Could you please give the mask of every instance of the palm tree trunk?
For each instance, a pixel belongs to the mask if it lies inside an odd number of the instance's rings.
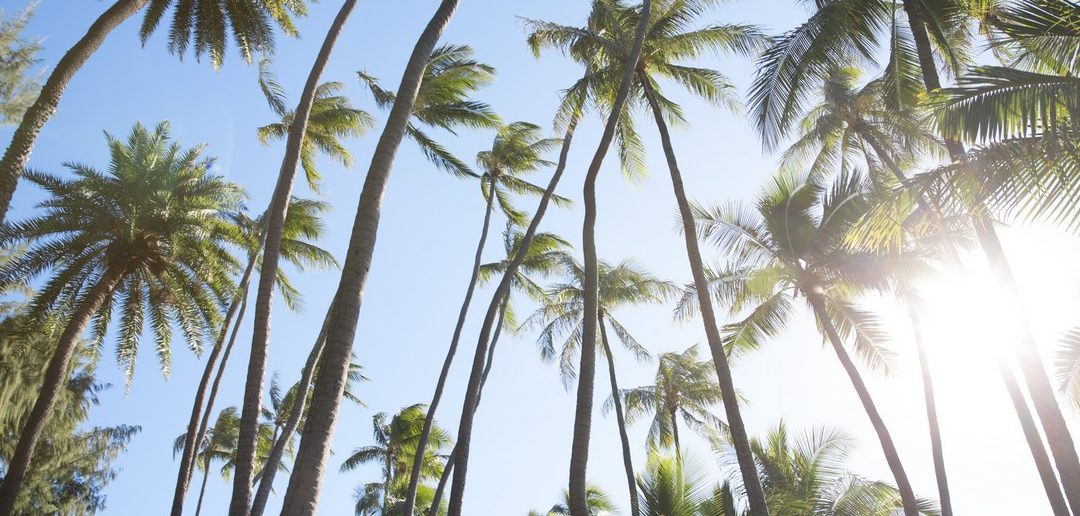
[[[596,183],[601,165],[607,153],[628,97],[642,49],[650,16],[651,0],[644,0],[632,50],[623,64],[624,68],[615,100],[611,107],[600,142],[586,174],[583,188],[584,206],[584,217],[582,230],[583,248],[583,332],[578,371],[578,386],[569,473],[568,499],[570,514],[574,516],[588,516],[587,491],[587,472],[593,403],[598,309],[598,262],[595,238],[595,225],[597,216],[596,193]]]
[[[275,476],[281,462],[284,452],[299,424],[305,408],[311,383],[324,347],[329,323],[333,313],[332,305],[325,318],[319,335],[305,363],[300,380],[297,385],[296,391],[287,421],[279,436],[274,439],[274,443],[262,472],[250,512],[250,516],[261,516],[265,510],[265,507],[272,489]]]
[[[313,514],[316,510],[319,491],[328,455],[341,397],[344,391],[362,296],[373,256],[381,210],[381,203],[396,154],[409,122],[427,62],[444,29],[457,8],[459,0],[443,0],[420,36],[410,57],[385,127],[373,155],[361,194],[334,307],[334,312],[324,351],[324,367],[315,383],[310,412],[286,495],[282,515]],[[355,0],[346,0],[350,9]]]
[[[206,491],[207,483],[209,476],[209,459],[206,458],[204,466],[204,474],[199,493],[196,509],[195,516],[200,516],[201,512],[201,509]]]
[[[486,359],[482,375],[475,409],[478,409],[480,399],[493,363],[494,352],[502,330],[508,305],[508,299],[504,299],[500,306],[497,324],[493,333],[490,344],[487,350]],[[445,486],[453,470],[454,461],[459,447],[455,445],[448,457],[443,471],[429,511],[429,516],[438,516],[438,509],[445,490]],[[412,514],[404,511],[401,514]]]
[[[518,268],[524,259],[566,166],[570,147],[579,118],[580,104],[577,111],[568,124],[563,140],[558,163],[540,200],[535,213],[515,253],[503,274],[486,312],[479,334],[464,398],[458,433],[458,441],[455,447],[452,464],[448,463],[447,468],[453,470],[454,478],[448,512],[449,516],[460,515],[474,414],[479,401],[481,380],[488,340],[503,300],[509,293],[510,286]],[[457,507],[455,514],[455,502]]]
[[[668,415],[671,420],[673,440],[676,452],[676,457],[681,460],[681,449],[677,419],[677,409],[671,408]]]
[[[119,267],[110,267],[103,272],[78,303],[57,342],[57,346],[48,364],[37,399],[22,430],[13,454],[6,468],[5,475],[0,486],[0,515],[7,516],[13,514],[21,485],[29,468],[36,446],[49,419],[59,395],[66,385],[72,359],[78,347],[80,337],[87,326],[123,277],[123,269]]]
[[[941,516],[952,516],[951,498],[944,459],[942,441],[938,418],[932,377],[930,369],[917,308],[913,305],[908,307],[914,333],[914,341],[919,361],[923,387],[928,426],[939,497]],[[911,303],[918,302],[912,299]]]
[[[477,281],[481,264],[483,251],[488,234],[495,196],[495,183],[494,176],[484,176],[491,177],[490,183],[491,189],[487,199],[485,213],[480,236],[475,253],[474,261],[465,297],[459,310],[459,314],[448,350],[442,366],[432,399],[429,405],[422,430],[417,443],[417,449],[410,472],[409,483],[402,513],[407,515],[412,514],[415,504],[416,496],[424,455],[435,416],[461,336]]]
[[[1068,516],[1070,513],[1053,467],[1045,449],[1038,429],[1033,418],[1023,393],[1009,365],[1003,359],[999,361],[1000,374],[1016,413],[1030,450],[1049,502],[1055,516]]]
[[[217,394],[233,348],[248,305],[246,294],[241,303],[236,319],[235,319],[229,340],[225,347],[207,398],[205,410],[203,412],[202,417],[197,434],[196,443],[201,442],[205,437],[210,423],[210,419]]]
[[[216,342],[208,358],[196,392],[189,421],[173,498],[171,512],[172,516],[178,516],[182,514],[184,501],[194,470],[197,452],[196,444],[201,436],[198,430],[206,395],[215,366],[224,348],[229,329],[235,317],[238,322],[242,318],[240,307],[245,304],[250,280],[257,262],[257,250],[250,258],[234,297],[231,302]],[[240,319],[236,317],[238,313],[241,313]]]
[[[735,389],[729,363],[720,335],[707,285],[693,214],[687,197],[667,126],[650,83],[643,73],[641,79],[646,97],[650,105],[662,142],[680,215],[687,252],[703,323],[718,379],[732,443],[740,468],[741,475],[746,491],[751,514],[767,516],[769,512],[757,472],[757,468],[738,404],[738,396]]]
[[[808,287],[801,290],[810,302],[817,320],[824,330],[835,352],[850,380],[877,435],[899,492],[905,515],[910,516],[918,516],[917,502],[912,488],[902,464],[898,453],[889,431],[877,410],[876,406],[856,366],[847,353],[842,341],[827,312],[822,295],[813,289],[821,287]]]
[[[149,0],[119,0],[101,14],[89,28],[86,34],[75,43],[58,62],[46,81],[33,104],[27,109],[13,135],[11,141],[0,160],[0,223],[3,223],[19,179],[28,162],[38,134],[55,112],[66,87],[69,82],[91,56],[97,51],[111,31],[142,8]]]
[[[252,479],[256,457],[256,443],[263,385],[269,341],[271,309],[285,219],[316,89],[337,39],[358,0],[344,0],[326,35],[308,76],[291,124],[277,184],[265,217],[267,221],[265,246],[256,299],[252,342],[240,422],[233,490],[229,513],[233,516],[246,516],[251,506]]]
[[[1020,309],[1012,311],[1021,330],[1020,342],[1017,347],[1018,361],[1060,476],[1064,493],[1073,511],[1080,513],[1080,458],[1077,454],[1075,445],[1056,399],[1053,388],[1040,357],[1029,322]],[[1019,294],[1013,274],[991,220],[984,206],[976,206],[972,215],[977,237],[994,274],[1019,306]],[[918,53],[926,90],[931,91],[941,88],[926,28],[921,5],[915,0],[904,0],[904,5]],[[953,161],[960,159],[964,153],[963,145],[955,141],[946,141]]]
[[[602,345],[607,358],[609,378],[612,392],[612,397],[621,444],[624,466],[627,478],[631,509],[631,516],[640,516],[640,511],[631,452],[625,421],[625,417],[619,390],[614,361],[607,334],[602,312],[599,317],[598,324]]]

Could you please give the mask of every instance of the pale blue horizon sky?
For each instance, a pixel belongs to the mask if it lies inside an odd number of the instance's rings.
[[[351,449],[371,443],[371,415],[429,400],[464,290],[483,206],[476,185],[439,174],[407,140],[401,148],[386,197],[375,259],[364,298],[355,350],[371,381],[358,387],[367,409],[344,403],[321,499],[320,514],[351,514],[353,488],[378,477],[375,465],[342,475],[336,469]],[[230,52],[220,72],[187,56],[182,62],[166,52],[165,29],[140,48],[137,18],[120,25],[70,84],[57,112],[39,138],[30,167],[62,174],[65,160],[104,166],[108,157],[101,131],[123,136],[137,120],[149,125],[168,119],[175,137],[187,145],[205,143],[218,172],[246,187],[253,212],[265,205],[280,164],[283,144],[260,146],[253,129],[274,119],[256,86],[257,69]],[[552,506],[566,484],[574,399],[562,386],[556,369],[541,364],[530,334],[503,339],[476,422],[465,510],[468,515],[516,515]],[[993,368],[964,367],[964,350],[949,345],[972,337],[943,331],[937,336],[944,360],[934,363],[956,514],[1049,514],[1039,482]],[[850,469],[868,478],[891,481],[875,437],[845,377],[804,313],[783,336],[735,366],[736,384],[750,402],[743,411],[751,434],[761,437],[783,417],[796,434],[819,424],[838,427],[858,439]],[[171,441],[183,430],[203,362],[178,345],[169,379],[162,380],[150,343],[145,340],[131,393],[124,397],[123,380],[110,352],[99,365],[100,378],[114,385],[93,412],[92,424],[139,424],[143,429],[117,463],[121,474],[108,488],[108,515],[166,513],[178,464],[171,457]],[[577,66],[555,53],[532,59],[518,16],[577,24],[588,14],[585,0],[516,1],[464,0],[441,41],[474,46],[477,58],[498,68],[496,82],[475,96],[493,106],[506,121],[526,120],[549,128],[559,92],[579,75]],[[352,171],[324,162],[323,199],[333,204],[323,245],[340,257],[345,250],[362,179],[384,118],[355,78],[362,68],[393,86],[421,28],[437,4],[435,0],[359,1],[322,80],[342,82],[354,104],[370,111],[380,122],[366,136],[347,144],[357,162]],[[648,177],[630,185],[623,180],[609,155],[599,185],[598,249],[603,260],[634,259],[656,275],[682,284],[689,280],[684,249],[676,229],[674,204],[655,129],[643,117],[640,125],[648,150]],[[745,117],[717,110],[680,92],[671,96],[684,104],[691,128],[676,128],[674,142],[691,198],[708,203],[751,198],[775,168]],[[899,327],[893,347],[900,354],[895,377],[868,377],[918,493],[936,498],[917,368],[905,327]],[[1077,244],[1050,230],[1009,235],[1022,278],[1032,286],[1032,301],[1075,309]],[[295,381],[337,282],[336,270],[294,276],[305,296],[305,310],[295,315],[275,305],[269,364],[286,385]],[[41,0],[27,34],[44,36],[43,66],[52,66],[109,2]],[[274,69],[294,102],[338,1],[322,0],[298,24],[303,36],[299,41],[279,37]],[[608,394],[606,377],[599,377],[589,476],[629,512],[615,422],[598,410]],[[656,352],[680,350],[705,340],[698,320],[672,324],[670,305],[626,310],[618,315],[641,342]],[[770,34],[786,30],[802,20],[806,10],[793,0],[759,0],[732,3],[701,19],[761,24]],[[455,433],[468,365],[490,289],[480,289],[437,420]],[[578,130],[560,193],[579,200],[583,170],[595,147],[600,124],[594,115]],[[250,320],[239,339],[215,410],[239,404],[250,339]],[[580,244],[580,203],[571,209],[550,211],[542,227]],[[708,57],[700,62],[728,73],[744,96],[753,74],[752,61],[739,57]],[[490,132],[464,132],[458,137],[440,134],[440,140],[466,160],[490,144]],[[621,387],[651,383],[654,367],[617,352]],[[203,507],[206,514],[225,514],[231,484],[214,475]],[[25,217],[42,194],[23,184],[16,195],[12,219]],[[644,466],[646,423],[631,427],[635,466]],[[1047,345],[1068,322],[1068,314],[1056,314],[1039,327]],[[699,438],[687,446],[703,463],[716,464],[716,457]],[[268,512],[278,511],[286,481],[281,474]],[[1069,269],[1066,277],[1041,275],[1045,262]],[[0,4],[9,13],[25,5],[25,0],[3,0]],[[493,241],[484,256],[498,258],[502,247]],[[533,212],[536,200],[526,199],[518,205]],[[197,493],[188,496],[188,511],[193,511]],[[1077,426],[1076,413],[1066,409],[1070,424]],[[11,128],[3,127],[0,138],[10,138]],[[533,176],[544,183],[550,170]]]

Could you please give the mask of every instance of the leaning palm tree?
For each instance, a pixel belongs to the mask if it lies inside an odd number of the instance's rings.
[[[501,123],[499,118],[488,104],[472,99],[471,94],[494,81],[496,69],[473,58],[474,50],[466,45],[444,44],[434,49],[429,57],[405,134],[417,144],[423,155],[439,169],[458,177],[476,177],[476,173],[464,162],[430,136],[424,129],[441,129],[452,134],[463,128],[484,129],[497,129]],[[380,109],[391,107],[396,99],[396,93],[381,88],[377,79],[364,71],[357,73],[361,82],[368,87]]]
[[[29,251],[0,268],[0,287],[20,282],[47,272],[52,273],[30,306],[30,320],[37,325],[52,312],[59,312],[66,320],[34,407],[22,433],[0,489],[0,514],[10,514],[38,440],[59,394],[79,339],[92,322],[94,341],[102,342],[115,308],[119,308],[118,358],[130,385],[137,350],[147,317],[153,330],[155,345],[163,375],[169,371],[173,327],[178,325],[192,350],[200,351],[208,333],[220,324],[220,304],[236,289],[230,277],[238,264],[225,248],[226,242],[238,242],[238,232],[226,215],[236,209],[243,195],[239,187],[209,173],[212,161],[201,156],[202,148],[184,149],[170,140],[167,123],[150,130],[137,123],[125,141],[106,135],[112,159],[106,172],[85,165],[68,164],[75,177],[70,179],[32,171],[26,177],[51,195],[40,204],[41,215],[0,228],[0,246],[29,243]]]
[[[708,291],[721,303],[730,306],[733,316],[748,308],[750,315],[725,327],[725,338],[732,349],[755,349],[764,339],[777,336],[793,312],[792,298],[801,296],[807,301],[820,328],[843,366],[875,431],[904,502],[906,514],[916,514],[916,500],[892,438],[861,375],[845,346],[849,342],[867,366],[887,371],[891,353],[880,345],[886,339],[878,317],[853,305],[854,298],[868,289],[888,287],[891,278],[920,272],[922,263],[911,253],[882,253],[851,249],[843,246],[845,233],[870,209],[869,183],[857,174],[841,174],[831,187],[818,177],[780,173],[760,195],[754,208],[733,204],[698,210],[698,232],[717,245],[728,261],[721,270],[709,272]],[[693,292],[688,290],[677,312],[685,315],[697,309]]]
[[[632,514],[639,514],[630,446],[626,428],[627,418],[623,410],[623,402],[618,385],[613,353],[608,338],[607,327],[611,327],[621,344],[639,360],[650,360],[651,355],[613,314],[618,309],[634,305],[662,303],[672,298],[677,290],[675,284],[655,278],[631,261],[624,261],[615,266],[600,261],[598,283],[599,297],[598,317],[599,339],[592,345],[600,347],[607,359],[612,398],[611,403],[615,410],[617,426],[622,446],[623,460],[629,488]],[[551,287],[546,291],[541,307],[525,322],[525,326],[540,328],[537,344],[542,359],[547,362],[558,362],[561,375],[565,386],[572,385],[577,376],[575,364],[583,344],[582,331],[584,312],[583,267],[574,260],[567,257],[562,264],[568,281]]]
[[[250,507],[254,468],[255,441],[269,341],[270,313],[285,221],[298,166],[303,156],[309,120],[312,115],[319,82],[338,38],[356,4],[356,0],[344,0],[329,28],[307,78],[296,108],[293,112],[285,147],[285,151],[275,187],[266,213],[267,221],[263,239],[264,252],[256,298],[251,347],[242,409],[238,448],[238,462],[229,514],[237,516],[246,514]],[[341,368],[347,371],[347,364],[341,363]],[[348,353],[340,360],[347,362]]]
[[[427,435],[438,407],[457,348],[481,269],[481,261],[496,200],[509,223],[523,224],[525,216],[512,206],[509,194],[543,194],[543,189],[517,176],[528,173],[553,164],[542,157],[546,152],[557,144],[557,140],[541,137],[539,127],[526,122],[516,122],[500,128],[494,139],[491,149],[478,153],[476,159],[483,172],[480,179],[486,206],[479,239],[466,292],[435,389],[425,425],[419,440],[419,448],[422,452],[426,448]],[[406,499],[414,497],[422,453],[417,455]],[[560,197],[555,197],[556,204],[568,204],[570,200]]]
[[[250,277],[260,258],[260,239],[264,217],[250,218],[241,212],[232,216],[242,233],[248,264],[238,283],[237,291],[229,301],[229,306],[197,387],[194,401],[186,432],[187,438],[181,451],[181,461],[174,494],[172,512],[177,515],[181,510],[194,469],[194,446],[206,431],[212,409],[246,309]],[[315,241],[321,238],[325,228],[319,216],[329,210],[329,205],[321,201],[293,198],[286,218],[281,250],[283,259],[301,271],[309,267],[324,269],[336,267],[338,263],[329,252],[315,245]],[[277,282],[287,306],[296,310],[300,301],[299,294],[283,271],[279,269]]]
[[[351,353],[362,296],[373,254],[381,209],[381,200],[389,179],[395,156],[410,123],[427,64],[440,36],[457,7],[459,0],[443,0],[417,41],[406,66],[383,132],[374,152],[360,197],[355,222],[338,289],[333,302],[333,311],[324,349],[323,367],[314,387],[308,423],[305,427],[284,504],[283,514],[311,513],[315,511],[323,467],[327,459],[347,369],[344,362]]]
[[[721,72],[686,65],[681,63],[708,51],[748,55],[761,46],[765,39],[754,26],[717,24],[698,29],[689,28],[712,2],[695,0],[675,0],[660,4],[651,16],[616,0],[607,2],[609,15],[601,17],[595,27],[584,28],[549,26],[544,43],[567,51],[583,45],[592,51],[583,53],[599,61],[590,87],[599,97],[609,97],[620,72],[633,73],[633,105],[645,104],[651,112],[660,134],[684,231],[689,262],[696,284],[704,284],[704,270],[698,242],[694,237],[693,218],[668,130],[667,119],[682,120],[681,109],[659,90],[658,78],[665,78],[685,87],[707,101],[719,105],[735,105],[731,82]],[[767,509],[757,487],[741,417],[738,411],[737,398],[707,294],[701,290],[702,318],[723,394],[732,435],[743,458],[745,483],[754,495],[750,496],[754,511],[767,515]],[[630,60],[632,35],[637,25],[643,25],[645,33],[644,49],[639,56]],[[623,63],[634,63],[627,68]]]
[[[169,51],[182,56],[191,47],[197,59],[206,53],[215,69],[222,64],[230,31],[242,56],[249,62],[256,52],[271,53],[274,46],[273,36],[275,25],[288,35],[297,35],[291,19],[292,15],[306,15],[306,6],[304,0],[243,0],[232,2],[206,2],[200,3],[171,0],[117,0],[92,23],[85,34],[63,55],[47,78],[36,99],[24,113],[0,161],[0,223],[4,220],[17,184],[27,164],[38,134],[55,112],[68,83],[103,43],[112,30],[149,4],[139,35],[144,44],[152,34],[167,11],[173,7],[173,20],[169,32]]]
[[[647,444],[652,448],[674,445],[676,456],[681,456],[678,420],[682,420],[687,427],[700,433],[711,442],[718,442],[726,431],[726,425],[712,413],[713,407],[723,400],[709,361],[699,361],[698,349],[695,344],[682,352],[670,352],[660,355],[654,384],[620,391],[608,403],[622,399],[626,406],[626,415],[628,424],[640,417],[651,417]]]

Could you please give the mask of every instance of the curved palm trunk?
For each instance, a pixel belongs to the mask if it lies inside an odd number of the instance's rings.
[[[587,491],[587,470],[593,406],[598,309],[598,262],[595,238],[595,224],[597,216],[596,193],[596,183],[601,165],[607,153],[629,94],[637,64],[640,58],[651,11],[651,0],[643,0],[640,18],[631,52],[626,59],[618,90],[599,143],[586,174],[583,188],[584,206],[584,217],[582,230],[583,248],[583,304],[582,345],[579,359],[577,396],[570,462],[568,495],[569,509],[572,516],[588,516]]]
[[[1017,416],[1047,496],[1048,501],[1055,516],[1068,516],[1070,513],[1053,467],[1045,449],[1042,440],[1023,393],[1009,365],[1003,360],[999,360],[1000,373]]]
[[[642,73],[641,82],[660,134],[680,215],[687,252],[703,323],[718,380],[733,447],[736,453],[741,475],[746,492],[751,514],[767,516],[769,512],[757,472],[757,468],[738,404],[738,396],[735,389],[729,363],[721,338],[709,294],[693,215],[685,190],[668,129],[651,86]]]
[[[346,384],[349,358],[355,337],[355,332],[364,289],[375,247],[382,200],[396,154],[409,122],[426,65],[434,47],[457,7],[459,0],[443,0],[417,41],[410,57],[385,127],[373,155],[360,197],[351,237],[334,305],[334,312],[324,351],[324,367],[315,383],[310,412],[286,495],[282,515],[312,514],[316,510],[319,491],[328,455],[341,398]],[[348,0],[349,8],[355,1]]]
[[[171,511],[172,516],[181,516],[183,509],[184,499],[194,472],[197,452],[196,445],[202,434],[198,430],[206,395],[217,360],[224,350],[230,326],[235,317],[238,324],[242,317],[241,306],[245,305],[250,280],[257,262],[257,252],[250,257],[235,296],[230,303],[217,340],[208,358],[196,392],[188,425],[175,488]],[[233,332],[234,338],[236,329],[234,327]]]
[[[454,470],[454,483],[449,504],[449,516],[460,516],[474,415],[480,396],[481,378],[489,339],[503,300],[508,294],[513,279],[529,248],[566,166],[569,151],[579,117],[575,115],[569,122],[564,137],[557,166],[539,202],[535,213],[522,239],[516,252],[505,270],[487,309],[479,334],[464,398],[458,433],[458,441],[454,450],[452,464],[448,463],[446,470]]]
[[[435,413],[439,404],[460,339],[477,281],[481,264],[483,251],[488,234],[495,196],[494,191],[495,184],[493,176],[490,183],[491,190],[488,196],[480,237],[477,246],[470,278],[449,347],[440,372],[432,399],[429,405],[422,430],[417,442],[417,449],[410,472],[409,483],[402,513],[407,515],[412,514],[415,504],[416,496],[424,455],[434,420]]]
[[[284,452],[294,433],[298,427],[305,408],[311,383],[324,347],[329,323],[333,313],[332,305],[325,318],[319,335],[305,363],[296,391],[287,421],[279,436],[273,440],[274,444],[263,467],[258,486],[250,512],[250,516],[261,516],[265,510],[266,504],[273,486],[274,479],[279,468]]]
[[[198,429],[196,442],[202,442],[205,437],[210,423],[210,419],[223,376],[236,341],[238,333],[248,306],[246,294],[241,304],[235,321],[234,322],[229,340],[225,347],[206,401],[206,406]]]
[[[828,315],[823,298],[820,294],[810,289],[801,290],[809,301],[817,318],[850,380],[877,435],[889,467],[893,474],[901,499],[905,515],[910,516],[918,516],[917,501],[889,431],[877,410],[876,406],[856,366],[849,356],[837,331]]]
[[[927,415],[932,454],[938,490],[941,516],[952,516],[951,498],[945,465],[941,434],[939,425],[932,377],[925,347],[917,307],[911,306],[909,311],[914,333],[914,341],[919,361],[924,393],[924,399]]]
[[[206,490],[208,478],[209,478],[209,460],[206,460],[205,463],[203,480],[202,480],[197,503],[195,514],[195,516],[200,516],[203,502]]]
[[[614,360],[607,335],[603,314],[601,312],[598,322],[602,345],[607,358],[608,370],[613,402],[622,450],[624,466],[627,478],[631,508],[631,516],[640,516],[640,511],[631,452],[626,426],[624,412],[620,395],[620,390],[618,386]]]
[[[38,397],[20,434],[19,440],[8,464],[0,488],[0,515],[7,516],[13,514],[21,485],[29,468],[36,445],[52,413],[57,399],[67,383],[71,361],[78,347],[79,339],[89,323],[123,277],[123,268],[112,267],[105,270],[79,302],[58,340],[56,348],[47,366]]]
[[[476,408],[478,409],[480,399],[493,363],[494,352],[502,330],[509,301],[505,298],[500,307],[497,324],[493,333],[490,345],[487,350],[486,362],[482,373]],[[453,470],[453,464],[459,448],[455,445],[448,457],[437,488],[433,498],[432,504],[428,513],[431,516],[438,516],[439,505],[443,496],[446,484]]]
[[[265,216],[267,220],[265,246],[256,299],[252,342],[239,429],[233,489],[229,512],[230,516],[245,516],[250,509],[256,453],[256,443],[269,340],[271,309],[285,219],[295,178],[301,150],[317,86],[337,39],[358,0],[345,0],[332,23],[309,73],[290,127],[281,168],[271,203]]]
[[[149,0],[119,0],[100,15],[89,28],[86,34],[71,47],[58,62],[46,81],[34,103],[27,109],[14,133],[11,141],[0,160],[0,223],[3,222],[20,177],[29,160],[36,139],[41,130],[55,112],[68,83],[91,56],[97,51],[111,31],[146,5]]]
[[[1021,330],[1020,344],[1017,348],[1018,361],[1060,476],[1064,494],[1074,512],[1080,512],[1080,458],[1077,454],[1075,445],[1056,399],[1053,388],[1039,354],[1029,322],[1022,309],[1018,306],[1012,311]],[[977,237],[995,276],[1015,300],[1019,300],[1016,283],[992,221],[983,206],[976,206],[972,215]],[[925,86],[928,91],[934,91],[941,87],[924,19],[921,5],[915,0],[903,0],[904,7],[919,56]],[[960,159],[964,153],[963,145],[955,141],[946,141],[953,161]]]

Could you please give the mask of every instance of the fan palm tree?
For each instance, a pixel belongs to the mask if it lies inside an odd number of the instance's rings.
[[[4,226],[0,233],[0,245],[29,243],[29,251],[0,268],[0,286],[15,284],[49,271],[51,275],[33,301],[28,315],[32,324],[39,324],[49,312],[58,311],[67,320],[45,375],[35,406],[25,425],[0,490],[0,514],[10,514],[37,443],[65,382],[66,374],[82,333],[93,322],[94,341],[101,343],[115,308],[119,308],[118,357],[130,386],[138,345],[147,315],[154,332],[155,346],[163,374],[169,372],[173,326],[179,326],[191,349],[200,351],[208,331],[220,324],[220,303],[235,287],[229,276],[238,265],[224,245],[236,241],[237,231],[225,215],[235,209],[243,196],[240,188],[209,172],[212,161],[202,157],[202,148],[183,149],[169,138],[168,126],[164,122],[151,131],[137,123],[125,141],[106,135],[111,157],[109,168],[104,173],[86,165],[68,164],[75,177],[68,179],[33,171],[26,176],[51,195],[39,205],[43,213],[31,219]]]
[[[140,32],[140,38],[144,44],[152,34],[167,11],[173,7],[173,20],[169,32],[169,50],[182,56],[190,47],[197,58],[207,53],[215,69],[222,64],[230,31],[243,58],[250,62],[255,52],[272,53],[274,45],[273,36],[275,26],[291,36],[297,34],[290,17],[306,15],[306,3],[302,0],[244,0],[229,2],[190,2],[171,0],[117,0],[92,23],[85,34],[61,57],[43,85],[36,99],[24,113],[0,161],[0,223],[4,220],[19,179],[27,164],[38,134],[55,112],[67,85],[115,28],[149,4]]]
[[[708,51],[749,55],[766,41],[754,26],[713,24],[701,29],[690,29],[695,20],[712,1],[676,0],[662,3],[651,16],[616,1],[607,1],[609,15],[602,17],[593,29],[549,25],[543,43],[570,52],[576,45],[591,49],[585,56],[599,56],[591,87],[598,96],[607,97],[614,88],[615,78],[626,68],[623,63],[633,63],[634,80],[632,105],[639,105],[643,99],[652,113],[660,135],[684,229],[690,266],[698,284],[704,284],[704,271],[699,246],[692,231],[693,219],[667,126],[667,120],[682,120],[681,108],[660,92],[657,78],[663,77],[685,87],[708,102],[720,105],[734,105],[733,87],[726,77],[718,71],[680,64]],[[705,309],[702,318],[724,396],[728,419],[732,426],[732,436],[744,458],[743,472],[755,511],[767,514],[763,498],[757,493],[748,446],[728,365],[722,351],[718,328],[710,309]],[[644,50],[639,58],[628,60],[634,26],[645,24]],[[708,295],[702,290],[699,302],[708,307]]]
[[[232,217],[242,232],[248,260],[247,266],[238,283],[237,291],[231,299],[215,343],[210,352],[197,389],[186,433],[188,437],[181,451],[181,460],[172,508],[173,514],[180,514],[193,471],[194,459],[192,450],[206,430],[221,381],[246,310],[249,279],[260,259],[260,242],[264,216],[252,219],[242,213],[237,213]],[[308,267],[323,269],[337,267],[337,262],[329,252],[318,247],[314,242],[321,238],[325,228],[319,216],[329,210],[329,204],[319,201],[293,198],[285,223],[281,252],[284,259],[302,272]],[[278,286],[288,307],[296,309],[300,301],[298,293],[282,270],[278,270]]]
[[[477,154],[476,161],[483,171],[480,179],[482,192],[486,201],[486,208],[469,281],[447,353],[437,382],[425,425],[425,430],[421,433],[419,447],[422,452],[426,446],[427,434],[439,403],[458,345],[480,272],[483,250],[485,245],[496,200],[509,223],[524,224],[525,215],[514,208],[509,197],[510,193],[543,195],[543,189],[516,176],[553,164],[542,158],[544,154],[558,143],[555,139],[541,138],[539,126],[525,122],[516,122],[500,128],[494,139],[491,149]],[[421,454],[417,454],[418,460],[413,466],[413,476],[406,497],[406,508],[410,505],[410,499],[415,497],[415,480]],[[570,203],[568,199],[557,196],[553,198],[557,205]]]
[[[270,318],[274,289],[274,283],[281,255],[281,245],[287,213],[297,170],[304,153],[307,132],[314,107],[318,86],[336,42],[356,4],[356,0],[344,0],[329,28],[310,70],[289,127],[282,163],[274,190],[266,212],[266,226],[263,241],[264,250],[255,305],[251,347],[242,408],[238,447],[238,463],[230,506],[230,515],[244,516],[250,508],[254,469],[255,441],[269,341]],[[342,370],[347,370],[347,355],[340,357]],[[292,0],[273,0],[277,2]],[[339,379],[344,379],[344,372]]]
[[[334,311],[324,350],[325,356],[323,374],[316,380],[311,409],[312,416],[305,428],[296,462],[296,474],[292,475],[285,502],[285,513],[314,511],[322,471],[329,449],[332,430],[340,400],[345,369],[342,361],[351,353],[362,294],[370,267],[381,210],[381,199],[387,185],[395,156],[410,123],[425,70],[437,42],[458,5],[458,0],[443,0],[417,41],[410,56],[388,117],[387,124],[373,154],[371,164],[361,193],[352,235],[334,305]]]
[[[632,514],[638,514],[633,468],[622,399],[618,395],[619,391],[613,355],[607,335],[609,325],[623,346],[639,360],[650,360],[651,355],[613,314],[617,309],[633,305],[662,303],[672,298],[678,290],[673,283],[656,279],[631,261],[624,261],[615,266],[600,262],[598,287],[599,291],[598,324],[600,337],[594,344],[602,349],[607,358],[609,377],[612,395],[611,404],[615,409],[617,426],[621,440],[624,465],[629,485]],[[569,387],[577,377],[575,363],[582,347],[583,305],[583,267],[569,256],[562,262],[568,282],[555,285],[546,291],[541,307],[525,322],[525,326],[541,328],[537,344],[543,361],[558,362],[564,385]]]
[[[654,384],[620,391],[610,401],[621,397],[626,406],[626,416],[629,424],[641,416],[652,416],[652,421],[648,435],[649,448],[674,445],[677,457],[681,452],[678,425],[680,417],[688,427],[699,432],[712,442],[717,442],[726,429],[726,425],[712,413],[712,407],[723,401],[710,362],[700,361],[696,344],[680,353],[670,352],[660,355]]]
[[[871,422],[901,494],[906,514],[916,514],[915,496],[889,432],[858,369],[845,347],[846,340],[869,367],[887,371],[891,353],[880,345],[885,338],[879,318],[851,303],[858,294],[870,288],[887,288],[891,278],[920,272],[922,264],[911,254],[890,254],[844,248],[843,239],[849,229],[870,209],[869,184],[857,174],[842,174],[830,188],[819,178],[780,173],[761,194],[753,210],[737,204],[697,210],[699,234],[715,243],[730,262],[721,270],[709,272],[708,290],[721,303],[729,306],[734,316],[749,307],[749,316],[725,327],[725,340],[733,350],[757,348],[763,339],[776,336],[793,313],[792,297],[803,296],[809,304],[820,328],[838,357]],[[697,309],[696,298],[689,289],[676,313],[686,314]]]
[[[476,173],[464,162],[426,133],[422,128],[438,128],[454,134],[462,128],[485,129],[498,129],[502,123],[489,105],[471,98],[471,94],[493,82],[496,70],[491,66],[475,60],[473,49],[466,45],[444,44],[434,49],[429,57],[405,134],[417,143],[423,155],[439,169],[459,177],[477,177]],[[381,88],[377,79],[364,71],[358,72],[359,80],[371,91],[377,105],[384,109],[392,106],[396,99],[396,93]]]

